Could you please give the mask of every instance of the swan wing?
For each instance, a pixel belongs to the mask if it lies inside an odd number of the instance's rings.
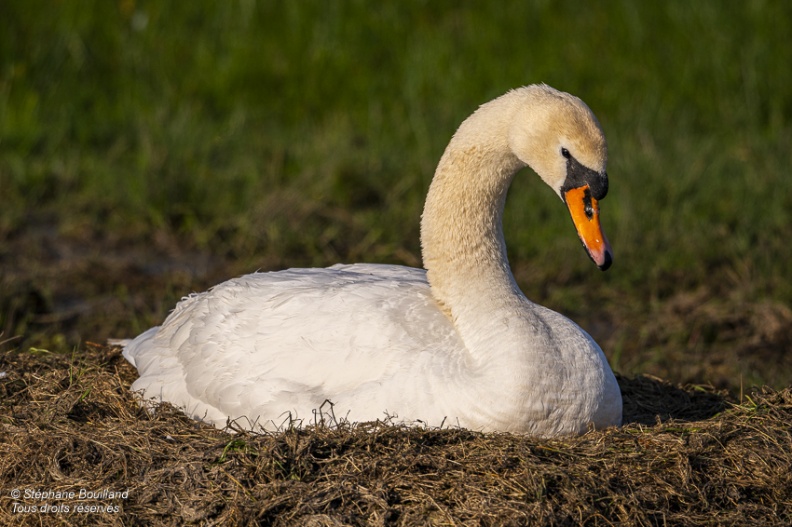
[[[255,273],[224,282],[206,292],[185,297],[160,327],[152,328],[127,345],[123,354],[139,369],[140,377],[132,387],[145,393],[145,397],[170,401],[196,417],[224,425],[227,417],[245,417],[253,423],[279,419],[286,414],[306,419],[327,400],[339,403],[359,421],[383,417],[386,410],[412,412],[416,409],[389,407],[389,400],[407,401],[404,406],[423,404],[404,396],[404,390],[413,390],[417,398],[427,397],[433,383],[460,376],[463,344],[432,298],[424,270],[389,265],[357,264],[320,269],[294,269],[271,273]],[[426,386],[409,386],[419,378]]]

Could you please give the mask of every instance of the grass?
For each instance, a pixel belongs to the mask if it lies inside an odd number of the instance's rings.
[[[420,264],[419,217],[434,167],[456,126],[480,104],[516,86],[542,81],[582,97],[600,118],[609,141],[611,191],[602,204],[604,227],[616,253],[613,269],[600,274],[587,259],[558,200],[527,171],[517,177],[508,201],[504,226],[515,276],[528,297],[572,317],[600,343],[618,373],[641,374],[728,391],[736,403],[756,385],[769,385],[785,396],[753,400],[768,413],[783,411],[792,372],[792,283],[789,279],[792,179],[787,177],[792,136],[792,3],[756,0],[740,2],[520,2],[394,3],[377,7],[367,2],[146,2],[138,0],[62,2],[8,0],[0,3],[0,358],[25,367],[0,379],[8,395],[31,384],[54,361],[85,357],[71,382],[57,408],[39,408],[23,419],[0,402],[9,424],[39,435],[50,416],[66,410],[68,437],[86,433],[81,418],[102,419],[112,436],[112,422],[145,419],[130,406],[119,415],[101,405],[101,397],[127,398],[129,370],[114,384],[81,385],[104,365],[87,342],[132,336],[161,321],[179,298],[235,275],[256,270],[362,261]],[[678,488],[693,473],[702,485],[650,502],[657,515],[642,511],[649,498],[589,497],[626,523],[649,524],[684,516],[687,504],[699,499],[744,516],[690,516],[703,522],[745,524],[759,517],[729,501],[747,495],[755,507],[783,502],[789,520],[788,485],[771,478],[767,491],[745,481],[749,465],[720,466],[731,438],[762,438],[747,406],[739,406],[736,428],[717,420],[648,431],[654,453],[703,433],[717,436],[726,450],[652,458],[595,458],[606,467],[678,467],[666,488]],[[292,457],[263,454],[255,440],[238,442],[221,435],[208,449],[212,461],[280,464],[285,477],[318,478]],[[536,514],[568,514],[537,499],[563,487],[563,470],[556,465],[528,490],[510,489]],[[315,500],[376,509],[389,498],[378,493],[336,496],[329,491]],[[626,391],[624,400],[651,406],[652,415],[669,415],[666,394]],[[221,484],[259,497],[287,483],[259,489],[237,474]],[[79,466],[81,454],[62,451],[52,444],[40,451]],[[709,482],[710,471],[734,469],[735,478]],[[196,519],[248,513],[244,504]],[[158,476],[180,480],[161,455]],[[437,523],[447,521],[448,502],[436,502]],[[128,454],[147,450],[136,431]],[[154,494],[138,495],[138,506],[160,502]],[[274,500],[271,514],[299,506]],[[638,437],[653,419],[623,431]],[[788,434],[768,436],[788,452]],[[619,431],[580,440],[609,442]],[[169,443],[163,430],[156,448]],[[185,430],[184,445],[196,438]],[[411,443],[412,434],[393,441]]]

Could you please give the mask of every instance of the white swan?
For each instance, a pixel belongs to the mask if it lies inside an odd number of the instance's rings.
[[[484,431],[506,431],[548,436],[583,433],[589,428],[621,424],[622,404],[620,389],[601,349],[588,334],[564,316],[529,301],[518,288],[508,264],[501,220],[507,190],[516,172],[528,164],[566,202],[579,235],[591,258],[604,271],[611,263],[610,247],[600,228],[598,202],[607,192],[606,141],[594,114],[580,99],[541,84],[514,90],[482,106],[460,126],[441,159],[430,188],[420,226],[425,270],[392,265],[360,264],[249,274],[183,299],[162,324],[125,343],[124,355],[141,374],[131,387],[151,399],[169,401],[194,417],[224,427],[230,417],[246,428],[276,428],[287,416],[312,422],[316,411],[328,400],[334,402],[334,415],[357,422],[397,416],[398,421],[453,425]]]

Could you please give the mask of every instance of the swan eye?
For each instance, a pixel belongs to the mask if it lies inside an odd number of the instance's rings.
[[[571,155],[569,151],[564,146],[563,148],[562,146],[561,151],[562,156],[566,158],[566,159],[570,159],[571,157]]]

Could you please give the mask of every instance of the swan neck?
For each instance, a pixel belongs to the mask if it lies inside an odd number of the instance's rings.
[[[496,309],[515,300],[524,299],[515,282],[509,266],[502,226],[502,218],[507,192],[515,173],[526,165],[512,153],[508,143],[508,119],[503,118],[503,107],[498,113],[483,107],[460,127],[442,157],[429,190],[421,224],[421,236],[424,264],[434,297],[456,324],[467,311],[480,313],[482,309]]]

